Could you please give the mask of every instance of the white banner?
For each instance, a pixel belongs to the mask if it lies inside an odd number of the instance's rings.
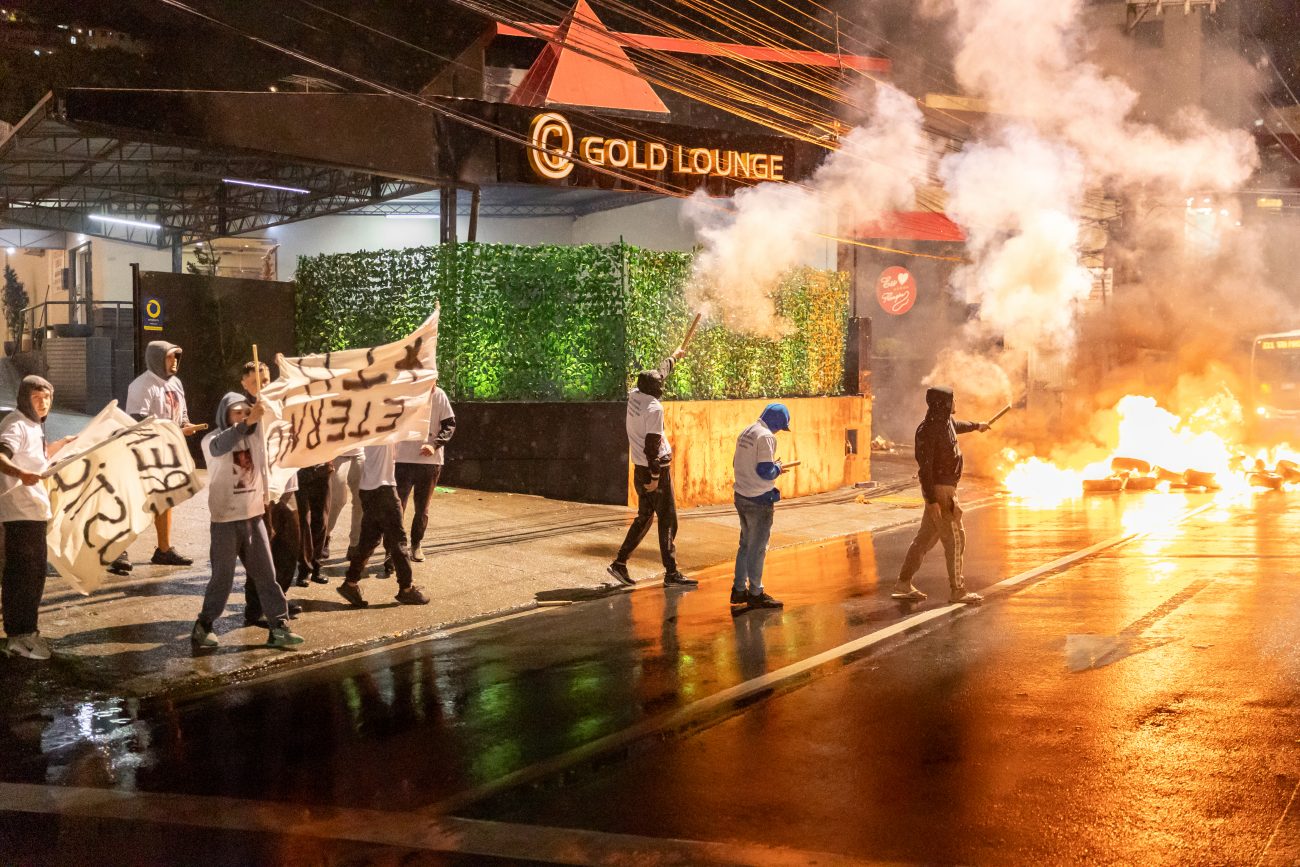
[[[102,584],[107,567],[147,527],[151,526],[155,515],[185,501],[201,489],[181,428],[172,422],[151,418],[140,423],[120,410],[115,400],[97,415],[87,427],[53,456],[55,462],[44,475],[49,480],[52,515],[48,536],[49,562],[78,590],[87,595]]]
[[[437,377],[436,357],[439,311],[435,312],[408,338],[382,346],[294,358],[276,357],[279,377],[262,389],[260,399],[265,401],[268,417],[266,436],[267,450],[274,466],[303,468],[329,461],[350,448],[424,438],[428,431],[432,386]]]

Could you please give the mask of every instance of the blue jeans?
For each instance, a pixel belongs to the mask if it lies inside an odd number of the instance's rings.
[[[735,566],[734,590],[744,591],[748,585],[748,592],[754,595],[761,593],[764,563],[774,517],[774,503],[757,503],[736,494],[734,501],[740,520],[740,539]]]

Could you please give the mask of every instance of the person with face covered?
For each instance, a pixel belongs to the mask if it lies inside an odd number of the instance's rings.
[[[954,392],[948,387],[931,387],[926,392],[927,414],[915,433],[915,453],[925,507],[921,524],[904,560],[892,597],[903,601],[921,601],[927,595],[912,585],[912,580],[927,552],[939,541],[943,546],[950,585],[949,602],[977,605],[984,599],[981,595],[966,590],[962,568],[965,538],[961,509],[957,497],[957,486],[962,475],[963,461],[958,435],[976,431],[989,431],[988,423],[954,420]]]
[[[216,428],[203,439],[202,446],[209,473],[210,549],[211,574],[199,616],[191,632],[191,649],[196,653],[214,650],[219,644],[213,632],[215,622],[222,614],[231,592],[237,558],[244,565],[247,581],[255,584],[269,631],[267,646],[291,650],[304,640],[289,629],[287,598],[276,580],[272,553],[265,520],[265,455],[254,443],[265,406],[260,403],[250,406],[243,394],[229,393],[222,398],[215,417]]]
[[[148,343],[145,352],[146,371],[136,378],[129,386],[125,412],[141,421],[150,416],[173,422],[179,426],[186,437],[205,429],[205,425],[190,424],[183,385],[177,375],[182,353],[181,348],[166,341],[159,340]],[[154,523],[157,536],[157,546],[151,560],[154,565],[183,566],[192,565],[192,560],[176,552],[171,543],[172,513],[170,509],[156,515]],[[109,568],[113,573],[123,574],[131,569],[125,553]]]
[[[660,555],[665,570],[664,585],[693,586],[699,583],[683,575],[678,569],[675,554],[675,537],[677,530],[677,517],[670,469],[672,449],[665,436],[662,403],[663,385],[677,363],[686,353],[680,347],[656,369],[643,371],[638,375],[637,386],[628,393],[626,429],[634,472],[634,485],[638,500],[638,511],[614,560],[607,568],[607,573],[624,586],[634,584],[627,567],[628,559],[647,533],[652,523],[657,516]]]
[[[52,444],[46,444],[44,422],[52,406],[53,386],[39,376],[26,376],[20,383],[16,400],[17,408],[0,422],[0,520],[4,526],[4,563],[0,589],[6,654],[47,661],[51,655],[50,645],[38,632],[38,613],[46,579],[46,537],[48,522],[52,518],[49,495],[40,475],[48,469],[48,460],[70,437]]]

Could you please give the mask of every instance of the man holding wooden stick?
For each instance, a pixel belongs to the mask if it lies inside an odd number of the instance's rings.
[[[905,558],[891,598],[906,601],[922,601],[927,595],[912,585],[912,580],[927,552],[939,541],[943,545],[950,586],[949,602],[976,605],[983,601],[982,595],[966,590],[962,568],[965,539],[961,508],[957,498],[957,486],[962,475],[963,459],[957,435],[975,431],[987,432],[991,423],[953,420],[954,392],[947,387],[932,387],[927,390],[927,415],[917,429],[915,437],[915,454],[925,507],[921,524]]]
[[[675,554],[675,538],[678,524],[670,468],[673,450],[664,433],[664,418],[661,400],[664,384],[678,361],[686,355],[686,347],[701,318],[697,314],[680,346],[654,370],[645,370],[638,375],[636,387],[628,393],[626,424],[630,455],[634,465],[633,482],[638,501],[638,512],[614,560],[607,569],[608,574],[621,584],[630,586],[634,584],[627,567],[628,559],[647,533],[652,523],[657,516],[660,555],[665,571],[664,586],[696,586],[698,582],[683,575],[678,569]]]

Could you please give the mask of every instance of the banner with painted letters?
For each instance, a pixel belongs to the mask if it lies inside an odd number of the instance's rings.
[[[428,431],[432,387],[437,378],[436,355],[439,312],[435,312],[407,338],[381,346],[293,358],[275,357],[280,376],[262,389],[260,397],[266,404],[266,447],[274,467],[303,468],[329,461],[350,448],[424,438]]]
[[[201,489],[181,428],[172,422],[151,417],[139,423],[111,402],[78,435],[52,456],[53,463],[44,475],[49,486],[52,516],[47,539],[49,562],[82,594],[89,594],[103,583],[108,565],[122,553],[146,527],[152,526],[155,515],[179,505]]]

